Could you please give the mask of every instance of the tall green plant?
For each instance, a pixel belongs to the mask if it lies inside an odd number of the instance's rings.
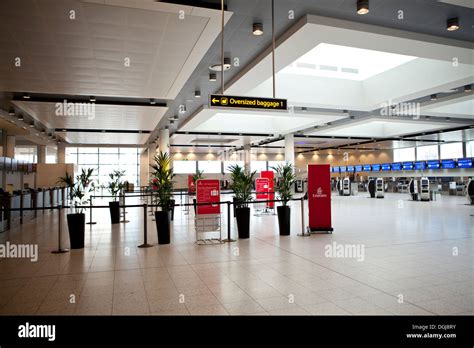
[[[91,196],[95,189],[95,185],[92,179],[94,169],[92,168],[85,169],[83,168],[80,174],[76,176],[76,180],[75,184],[73,188],[73,204],[74,208],[77,213],[83,213],[85,206],[90,202]]]
[[[254,178],[256,174],[256,171],[250,172],[245,171],[244,168],[238,165],[232,165],[228,167],[231,175],[231,180],[232,182],[230,186],[233,192],[239,207],[246,207],[248,206],[247,202],[251,201],[253,199],[252,194],[252,189]]]
[[[150,165],[153,170],[151,184],[153,189],[156,193],[155,198],[155,203],[160,206],[163,211],[168,211],[171,209],[173,184],[174,173],[171,167],[171,159],[168,153],[164,153],[160,151],[154,158],[155,164]]]
[[[287,162],[287,163],[279,165],[275,167],[270,167],[275,171],[276,175],[274,181],[275,185],[275,190],[282,201],[283,206],[286,206],[289,200],[291,200],[293,196],[292,187],[296,179],[294,172],[294,168],[291,163]]]
[[[72,202],[74,198],[73,193],[74,181],[74,177],[68,173],[66,171],[65,176],[58,178],[60,179],[56,182],[59,184],[63,184],[65,187],[69,188],[68,199],[71,203]]]
[[[197,180],[202,179],[203,177],[204,171],[196,170],[196,172],[192,177],[194,184],[196,184]]]
[[[124,183],[120,179],[125,175],[125,171],[115,170],[113,172],[109,174],[109,178],[112,180],[108,182],[108,183],[106,187],[108,191],[111,195],[112,196],[114,201],[116,201],[117,197],[117,195],[121,192],[124,187]]]

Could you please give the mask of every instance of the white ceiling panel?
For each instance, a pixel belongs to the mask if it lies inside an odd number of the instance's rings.
[[[55,103],[16,101],[14,104],[47,127],[52,129],[56,128],[65,129],[78,129],[133,130],[153,130],[166,112],[167,107],[145,106],[141,106],[95,105],[94,109],[84,109],[84,111],[72,115],[69,113],[57,113],[60,111]],[[86,111],[93,111],[91,114]]]
[[[2,33],[0,41],[0,89],[5,91],[56,94],[139,97],[143,98],[174,99],[220,32],[220,11],[207,9],[194,11],[194,7],[147,1],[115,0],[65,1],[38,0],[32,1],[2,0],[0,14],[0,29]],[[185,10],[185,20],[181,20],[177,14],[181,10]],[[22,59],[20,68],[14,65],[16,56]],[[75,10],[75,19],[69,19],[70,10]],[[230,18],[231,12],[226,12],[225,22]],[[32,77],[38,79],[37,83],[29,83]]]
[[[306,133],[309,135],[321,135],[353,137],[372,137],[379,138],[400,136],[415,133],[455,127],[462,125],[451,123],[441,123],[410,120],[381,120],[377,118],[372,118],[353,122],[337,126],[328,127],[314,132]]]
[[[378,109],[384,104],[407,101],[466,85],[474,82],[474,60],[471,47],[464,42],[341,20],[332,18],[308,15],[292,28],[277,42],[276,57],[276,84],[278,96],[287,99],[290,104],[301,106],[367,112]],[[227,91],[230,95],[254,95],[270,97],[272,93],[271,59],[271,50],[265,50],[249,68],[230,82]],[[453,70],[453,57],[457,58],[457,67]]]
[[[266,111],[252,111],[240,109],[236,110],[213,108],[203,108],[185,123],[180,130],[185,131],[216,132],[243,133],[278,134],[287,134],[318,125],[347,117],[347,114],[337,113],[322,113],[313,114],[308,112],[302,113],[293,113],[282,111],[278,112]]]
[[[109,145],[131,145],[144,144],[147,140],[149,134],[127,133],[112,133],[80,132],[57,132],[57,134],[71,144],[78,145],[98,144]]]

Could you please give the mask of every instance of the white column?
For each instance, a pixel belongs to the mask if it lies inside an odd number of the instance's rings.
[[[59,164],[63,164],[66,163],[66,157],[65,148],[67,148],[63,145],[61,144],[57,146],[57,160]]]
[[[170,154],[169,147],[170,149],[169,140],[169,129],[161,129],[159,132],[159,151]]]
[[[15,157],[15,153],[16,137],[13,135],[7,135],[6,139],[6,143],[5,156],[10,158],[14,158]]]
[[[244,167],[245,171],[250,172],[251,170],[251,145],[249,144],[245,145],[244,146],[244,152],[243,150],[244,156]]]
[[[285,161],[295,165],[295,160],[294,141],[294,135],[292,134],[287,134],[289,135],[285,135]]]
[[[43,164],[46,163],[46,146],[44,145],[38,145],[37,148],[37,163]]]

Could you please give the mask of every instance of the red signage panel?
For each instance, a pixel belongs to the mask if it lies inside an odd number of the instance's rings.
[[[219,180],[215,179],[199,179],[196,183],[196,203],[215,203],[220,201],[220,184]],[[197,205],[196,214],[220,214],[220,204],[210,204],[208,205]]]
[[[197,191],[196,190],[195,183],[193,179],[193,175],[188,175],[188,193],[193,194]]]
[[[263,178],[267,178],[269,181],[269,189],[268,200],[274,200],[275,196],[274,191],[274,172],[272,171],[263,171],[260,173],[260,177]],[[267,203],[267,207],[271,209],[273,209],[275,204],[274,202],[269,202],[271,203]]]
[[[331,196],[330,173],[330,165],[326,164],[310,164],[308,167],[308,199],[309,221],[309,227],[310,231],[332,231],[331,212]]]
[[[255,180],[256,194],[256,199],[259,200],[268,200],[269,198],[269,180],[266,178],[256,178]]]

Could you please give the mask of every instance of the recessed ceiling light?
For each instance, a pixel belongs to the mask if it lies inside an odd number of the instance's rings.
[[[447,20],[447,30],[450,31],[454,31],[459,29],[460,27],[459,23],[459,19],[457,18],[452,18]]]
[[[35,126],[34,122],[31,122],[30,124],[30,128],[34,128]]]
[[[45,134],[45,133],[44,129],[41,133],[41,134]]]
[[[360,15],[364,15],[368,13],[369,13],[369,1],[367,0],[358,0],[357,3],[357,13]]]
[[[30,95],[28,94],[24,94],[23,97],[25,99],[30,99]]]
[[[253,23],[253,35],[258,36],[264,35],[263,34],[263,24],[261,23]]]
[[[436,94],[432,94],[430,97],[430,100],[433,101],[437,100],[437,95]]]
[[[26,130],[27,128],[23,126],[22,129]]]
[[[24,119],[23,115],[20,114],[18,118],[18,120],[23,121]]]
[[[179,118],[178,114],[177,116],[176,114],[174,117],[174,120],[178,120]]]
[[[62,132],[67,132],[67,130],[66,129],[62,129]]]
[[[209,80],[210,82],[214,82],[217,81],[217,75],[214,73],[210,73],[209,76]]]
[[[95,96],[91,96],[90,98],[90,102],[95,102],[96,100]]]
[[[472,88],[471,89],[471,85],[466,85],[464,88],[464,92],[471,92]]]
[[[175,121],[172,119],[171,121],[170,119],[170,124],[173,125]]]
[[[156,103],[155,99],[150,99],[150,105],[155,105]]]
[[[231,66],[231,62],[230,58],[224,58],[224,71],[230,70]],[[222,64],[218,63],[220,64],[215,64],[210,66],[209,69],[213,71],[221,71],[222,67]]]
[[[10,109],[9,111],[9,115],[14,116],[15,114],[15,110],[14,109]]]
[[[200,98],[201,96],[201,92],[198,90],[196,90],[195,93],[195,98]]]

